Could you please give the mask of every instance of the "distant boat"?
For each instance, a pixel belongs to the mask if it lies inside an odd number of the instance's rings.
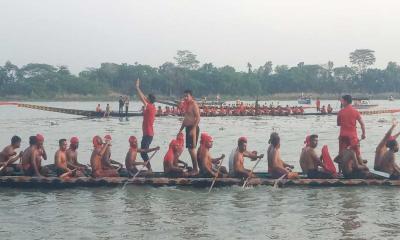
[[[391,96],[387,99],[390,101],[394,101],[395,100],[393,96]]]
[[[379,105],[377,104],[372,104],[369,102],[369,98],[365,97],[362,97],[358,98],[353,98],[353,103],[352,105],[357,109],[367,109],[371,108],[376,107]]]
[[[309,97],[300,97],[298,100],[298,104],[306,104],[310,105],[311,103],[311,98]]]

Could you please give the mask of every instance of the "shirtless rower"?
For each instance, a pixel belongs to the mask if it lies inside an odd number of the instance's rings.
[[[274,132],[270,134],[270,138],[268,142],[270,144],[267,151],[268,155],[268,172],[271,174],[272,178],[277,178],[275,179],[285,176],[284,178],[288,178],[290,179],[299,177],[297,173],[292,172],[292,169],[295,167],[286,163],[282,160],[280,153],[280,138],[278,134],[279,133]]]
[[[29,142],[30,146],[26,149],[24,151],[22,157],[22,168],[25,176],[32,176],[43,177],[40,171],[41,171],[41,164],[40,166],[41,157],[39,151],[39,147],[38,143],[37,138],[36,136],[32,136],[29,138]]]
[[[247,151],[247,138],[241,136],[238,140],[238,144],[237,148],[233,151],[232,152],[229,158],[229,175],[233,177],[244,178],[252,177],[256,176],[250,171],[252,170],[246,169],[244,167],[244,158],[246,157],[251,159],[251,161],[255,161],[259,158],[263,158],[264,154],[259,155],[258,156],[256,151],[252,151],[252,152]]]
[[[92,176],[96,178],[99,177],[118,177],[119,175],[116,169],[112,168],[113,169],[107,168],[103,168],[103,160],[102,160],[107,150],[110,146],[110,142],[107,138],[105,142],[103,145],[103,141],[100,136],[94,136],[93,141],[94,149],[93,149],[90,161],[92,169]]]
[[[209,151],[211,147],[212,149],[213,144],[213,140],[211,136],[206,133],[201,134],[200,146],[197,152],[197,157],[199,164],[200,169],[200,173],[202,177],[227,177],[228,173],[225,167],[221,166],[218,170],[218,165],[223,158],[224,160],[225,155],[223,154],[218,158],[212,158],[210,153]]]
[[[130,177],[134,176],[139,170],[137,168],[138,165],[146,166],[149,163],[146,161],[140,162],[136,161],[137,153],[141,153],[143,152],[147,153],[155,151],[157,151],[161,148],[158,146],[154,148],[150,148],[144,149],[138,148],[137,142],[137,138],[134,136],[130,136],[129,141],[130,147],[126,155],[125,161],[125,165],[127,170]],[[151,175],[152,171],[141,171],[138,176],[144,176]]]
[[[55,165],[55,170],[58,177],[63,178],[73,177],[75,175],[76,169],[72,170],[68,168],[66,152],[67,148],[67,140],[65,139],[60,139],[59,142],[59,148],[56,152],[54,157]]]
[[[191,90],[185,90],[184,93],[185,105],[184,118],[180,129],[178,135],[182,132],[185,127],[186,133],[186,147],[188,150],[191,157],[193,170],[193,174],[198,174],[199,170],[196,153],[196,147],[199,135],[200,130],[198,125],[200,121],[200,111],[198,106],[196,102],[193,97]]]
[[[398,124],[395,120],[394,122],[393,120],[391,128],[387,131],[385,135],[376,148],[375,154],[374,169],[374,170],[381,171],[382,165],[382,161],[385,154],[388,150],[387,143],[391,140],[396,140],[400,133],[395,134],[397,135],[392,136],[392,133],[394,129],[397,125]]]
[[[353,146],[350,138],[348,137],[343,137],[342,140],[342,144],[346,148],[342,150],[342,158],[340,162],[339,163],[342,170],[343,176],[348,179],[362,179],[369,178],[371,175],[367,166],[361,163],[360,163],[359,159],[357,155],[357,147]]]
[[[80,164],[78,161],[78,154],[77,150],[79,146],[79,139],[76,137],[72,137],[70,140],[70,144],[68,149],[66,150],[67,164],[68,168],[71,169],[76,169],[85,174],[83,175],[90,176],[91,174],[91,172],[88,166],[83,164]]]
[[[23,153],[22,151],[18,154],[17,155],[16,149],[20,148],[21,140],[22,139],[18,136],[13,136],[11,139],[11,144],[5,147],[0,153],[0,175],[9,175],[13,173],[14,172],[19,170],[19,168],[16,164],[12,164],[21,158]]]
[[[329,173],[324,171],[323,169],[323,165],[320,157],[318,157],[316,152],[315,151],[316,146],[317,148],[318,142],[318,135],[313,134],[315,135],[308,136],[306,140],[306,145],[302,150],[300,157],[300,165],[302,169],[303,173],[306,173],[308,178],[313,179],[328,179],[334,177]]]
[[[188,177],[190,174],[186,168],[179,167],[178,164],[180,162],[179,158],[181,154],[183,151],[183,145],[179,140],[175,139],[174,139],[169,143],[169,148],[164,158],[163,164],[164,168],[164,172],[167,176],[172,177]]]
[[[123,164],[111,159],[111,143],[112,139],[110,135],[106,135],[104,138],[105,141],[110,143],[102,159],[103,169],[118,169],[116,170],[122,169],[123,165]],[[116,166],[117,165],[119,166]]]

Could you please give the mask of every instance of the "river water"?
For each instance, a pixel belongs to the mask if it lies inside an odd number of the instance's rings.
[[[180,239],[282,239],[295,237],[299,239],[398,239],[400,235],[399,210],[400,193],[396,187],[342,187],[322,188],[292,187],[277,189],[265,186],[245,189],[238,187],[215,188],[211,194],[207,194],[207,189],[168,187],[161,188],[129,186],[123,190],[119,188],[79,188],[59,190],[33,189],[0,189],[0,239]],[[48,163],[53,163],[53,157],[58,145],[58,139],[76,136],[80,138],[79,162],[88,163],[92,147],[91,140],[94,135],[112,135],[113,140],[112,151],[113,160],[123,161],[129,146],[128,139],[131,134],[141,138],[141,117],[100,119],[90,119],[57,113],[6,106],[0,106],[0,146],[5,146],[14,133],[22,137],[22,148],[26,148],[28,136],[42,133],[45,137],[45,147],[49,156]],[[200,125],[201,131],[205,131],[214,137],[213,156],[229,155],[239,136],[248,136],[248,149],[265,153],[269,135],[274,129],[281,135],[282,158],[295,166],[295,170],[300,170],[298,159],[305,136],[312,133],[319,133],[320,145],[328,145],[332,156],[336,155],[338,130],[335,116],[317,116],[273,117],[263,116],[259,117],[230,117],[202,118]],[[380,115],[367,115],[363,117],[367,127],[367,139],[361,142],[362,153],[372,167],[375,147],[390,126],[392,118],[397,115],[384,114]],[[179,119],[175,117],[156,118],[155,125],[155,137],[152,146],[160,146],[161,150],[152,161],[154,171],[162,171],[162,159],[170,140],[176,135],[180,125]],[[40,105],[93,110],[98,102],[41,102]],[[375,101],[382,107],[397,108],[397,102]],[[267,164],[265,159],[258,166],[256,171],[266,171]],[[134,101],[131,105],[132,110],[140,110],[140,104]],[[322,101],[322,105],[330,102],[335,108],[339,105],[334,101]],[[182,158],[189,161],[189,155],[185,152]],[[117,104],[111,103],[112,109],[117,109]],[[280,102],[280,104],[294,104],[294,102]],[[252,167],[253,162],[247,162],[247,167]]]

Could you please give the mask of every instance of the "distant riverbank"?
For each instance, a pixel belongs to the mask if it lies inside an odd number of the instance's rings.
[[[0,101],[117,101],[119,97],[124,94],[114,93],[109,94],[93,95],[80,95],[76,94],[62,95],[58,95],[54,97],[50,97],[46,98],[42,97],[31,97],[18,95],[2,96],[0,97]],[[258,96],[248,96],[226,95],[220,95],[222,101],[234,101],[238,99],[245,101],[254,101],[258,98],[259,101],[293,100],[297,100],[301,94],[299,93],[281,93],[277,94]],[[385,93],[375,94],[371,95],[363,93],[354,93],[350,95],[355,96],[359,96],[368,97],[373,100],[387,100],[391,95],[396,99],[400,99],[400,93],[392,93]],[[324,100],[334,100],[339,99],[342,94],[333,94],[307,93],[303,93],[305,97],[311,95],[312,99],[316,99],[318,97]],[[158,95],[157,98],[165,100],[175,100],[181,98],[178,96],[162,96]],[[212,101],[216,100],[216,96],[207,96],[207,100]],[[131,100],[139,100],[134,96],[129,96]],[[197,96],[194,92],[194,94],[197,99],[202,99],[200,98],[204,96]]]

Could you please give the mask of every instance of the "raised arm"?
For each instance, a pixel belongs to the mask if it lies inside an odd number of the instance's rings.
[[[136,81],[136,90],[138,95],[140,99],[144,105],[145,106],[147,106],[148,101],[147,100],[147,99],[143,93],[140,88],[140,82],[139,77]]]
[[[397,124],[397,122],[393,121],[392,125],[388,131],[386,133],[383,138],[378,145],[377,148],[381,148],[385,146],[387,141],[391,136],[393,131]],[[400,133],[398,133],[393,137],[397,138]]]

